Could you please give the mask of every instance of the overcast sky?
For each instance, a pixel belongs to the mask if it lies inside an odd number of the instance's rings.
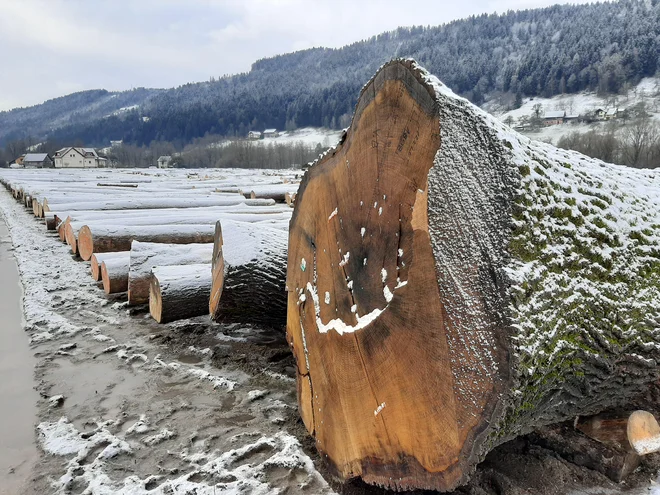
[[[435,25],[472,14],[547,6],[556,3],[586,3],[586,0],[563,2],[548,0],[470,0],[454,1],[432,0],[94,0],[0,0],[0,57],[2,72],[0,79],[0,110],[40,103],[47,99],[86,89],[124,90],[133,87],[168,87],[249,70],[251,63],[260,58],[317,46],[338,47],[400,26],[419,25]]]

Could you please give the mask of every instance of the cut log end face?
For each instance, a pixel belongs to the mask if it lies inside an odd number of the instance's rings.
[[[290,229],[287,279],[288,299],[287,334],[297,360],[299,401],[304,424],[317,439],[317,448],[344,479],[359,476],[367,482],[396,489],[427,488],[446,490],[455,487],[472,467],[466,462],[472,452],[463,452],[467,436],[483,425],[479,404],[472,411],[457,410],[446,332],[444,311],[439,292],[427,216],[427,177],[440,143],[440,124],[435,99],[404,63],[388,66],[363,90],[352,126],[340,147],[309,170],[299,190]]]
[[[150,283],[149,302],[149,310],[152,317],[156,322],[161,323],[163,322],[162,303],[162,298],[160,286],[158,280],[153,276]]]
[[[78,243],[77,245],[78,253],[83,260],[88,261],[94,253],[94,243],[92,233],[88,226],[84,226],[79,230],[78,239]]]
[[[660,451],[660,427],[656,419],[651,413],[644,411],[634,411],[628,419],[627,429],[628,441],[638,455],[645,455]]]

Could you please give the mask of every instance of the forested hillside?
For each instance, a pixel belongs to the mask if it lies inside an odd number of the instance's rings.
[[[494,15],[481,15],[439,26],[403,28],[337,49],[312,49],[256,61],[249,73],[211,79],[207,82],[190,84],[164,91],[146,90],[115,94],[87,92],[51,101],[36,107],[0,113],[0,145],[19,136],[34,136],[38,141],[47,137],[62,142],[81,141],[89,145],[106,145],[110,139],[141,145],[155,141],[169,141],[179,148],[205,134],[244,135],[251,129],[321,126],[339,128],[348,126],[359,88],[382,64],[393,57],[412,57],[435,74],[456,92],[479,104],[494,94],[508,96],[514,107],[525,96],[545,96],[591,90],[607,93],[616,93],[657,72],[660,62],[660,0],[624,0],[619,2],[574,6],[566,5]],[[99,103],[79,107],[81,97]],[[133,109],[112,115],[112,111],[134,105]],[[110,104],[122,100],[121,106]]]

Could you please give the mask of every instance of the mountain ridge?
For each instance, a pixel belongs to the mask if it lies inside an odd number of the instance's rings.
[[[349,123],[359,88],[382,64],[395,57],[412,57],[442,79],[454,91],[480,105],[492,94],[508,94],[513,106],[524,96],[550,96],[589,89],[605,93],[616,93],[645,77],[654,75],[659,67],[660,39],[660,0],[623,0],[618,2],[577,5],[557,5],[545,8],[474,16],[437,26],[399,28],[338,48],[314,48],[256,60],[248,72],[166,89],[138,89],[139,94],[118,93],[110,103],[107,96],[88,102],[77,109],[69,107],[62,112],[65,118],[40,105],[17,111],[0,113],[0,146],[13,138],[31,136],[36,140],[81,141],[90,145],[106,145],[112,139],[141,145],[156,141],[169,141],[181,146],[207,134],[245,135],[249,129],[315,127],[342,128]],[[127,107],[134,107],[118,116],[112,113]]]

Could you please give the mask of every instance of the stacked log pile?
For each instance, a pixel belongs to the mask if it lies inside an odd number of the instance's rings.
[[[292,210],[284,202],[284,191],[294,193],[297,189],[296,172],[227,171],[220,177],[204,177],[197,173],[169,171],[164,177],[160,172],[76,170],[12,170],[0,174],[0,180],[17,200],[46,225],[46,232],[56,232],[60,239],[68,244],[77,259],[90,262],[91,276],[106,293],[127,297],[130,305],[148,305],[151,315],[160,323],[209,314],[213,272],[212,261],[222,259],[227,269],[219,278],[223,299],[222,310],[214,310],[212,317],[220,322],[242,313],[246,322],[266,322],[283,330],[286,313],[286,293],[284,289],[287,233]],[[225,224],[224,257],[214,257],[214,241],[220,228],[215,225]],[[259,315],[253,318],[249,300],[251,290],[255,291]],[[277,261],[270,271],[264,268]],[[216,304],[220,296],[216,290]],[[255,269],[254,277],[248,272]]]

